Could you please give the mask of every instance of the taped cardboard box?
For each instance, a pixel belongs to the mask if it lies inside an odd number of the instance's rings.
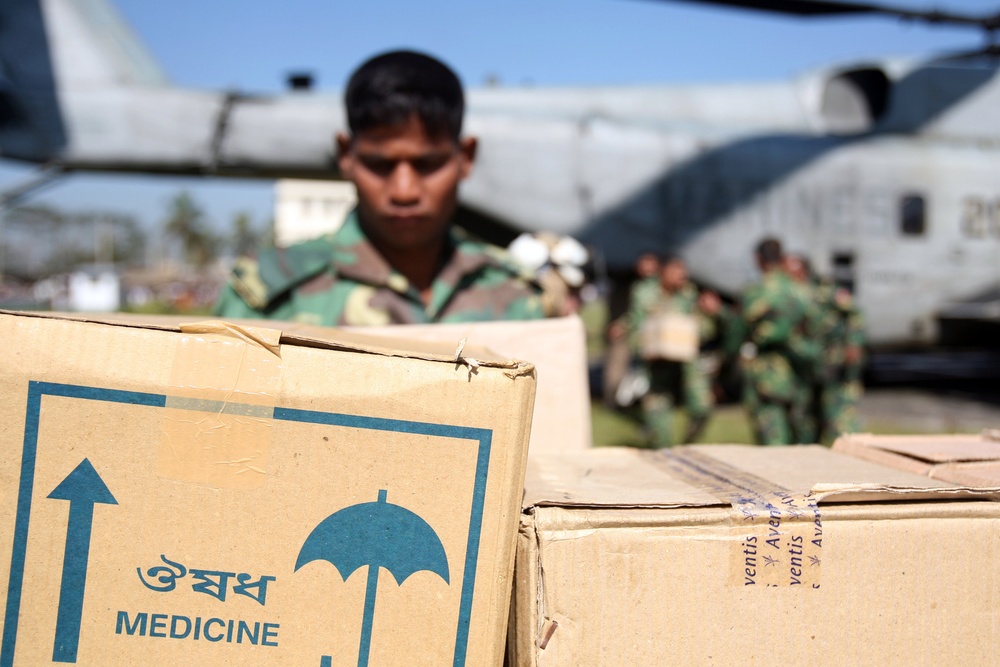
[[[477,351],[477,366],[426,345],[392,348],[384,341],[343,333],[310,339],[220,323],[187,327],[115,325],[0,313],[5,352],[0,368],[0,448],[0,508],[2,630],[0,665],[360,665],[494,665],[501,662],[534,382],[531,365],[493,360]]]
[[[937,435],[889,435],[851,434],[839,437],[833,444],[833,449],[841,453],[921,475],[962,485],[995,487],[1000,486],[1000,443],[997,432],[992,430],[979,434]]]
[[[1000,631],[1000,579],[995,564],[1000,556],[1000,509],[995,490],[971,490],[846,457],[819,446],[768,448],[723,445],[680,448],[665,453],[597,448],[570,456],[531,458],[517,556],[508,663],[522,667],[562,667],[592,665],[895,665],[994,664]]]

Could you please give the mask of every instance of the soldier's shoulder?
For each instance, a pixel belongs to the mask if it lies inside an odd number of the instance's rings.
[[[744,302],[754,301],[759,299],[766,294],[767,288],[763,280],[748,284],[743,290],[741,297]]]
[[[453,233],[456,244],[456,251],[460,253],[468,260],[482,262],[493,273],[494,277],[498,276],[511,279],[538,287],[534,272],[518,263],[504,248],[479,240],[471,238],[463,230],[457,229]]]
[[[295,287],[317,275],[332,268],[334,256],[334,244],[330,235],[284,247],[278,247],[261,249],[254,256],[242,257],[235,262],[230,282],[231,287],[253,309],[264,310]]]

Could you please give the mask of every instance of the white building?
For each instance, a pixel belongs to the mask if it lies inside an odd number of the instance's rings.
[[[285,180],[277,181],[275,187],[275,243],[279,246],[285,246],[332,232],[338,229],[355,205],[357,200],[354,184],[339,181]]]
[[[80,267],[68,276],[67,293],[67,305],[69,310],[79,312],[115,312],[121,307],[121,280],[115,268],[110,265],[90,265]]]

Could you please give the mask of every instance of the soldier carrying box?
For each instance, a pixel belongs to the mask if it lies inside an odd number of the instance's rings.
[[[642,414],[651,444],[657,448],[676,444],[673,423],[674,406],[683,406],[687,413],[688,425],[681,442],[692,442],[706,425],[714,402],[709,379],[699,366],[698,359],[701,343],[713,337],[715,332],[715,317],[721,311],[721,303],[717,295],[708,291],[701,294],[689,280],[685,261],[677,256],[665,258],[661,266],[658,284],[650,283],[642,289],[634,291],[628,314],[629,336],[633,349],[643,361],[649,376],[649,390],[641,400]]]

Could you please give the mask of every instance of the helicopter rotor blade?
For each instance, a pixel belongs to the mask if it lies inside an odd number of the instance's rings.
[[[952,13],[938,10],[915,10],[862,2],[851,2],[835,0],[682,0],[687,2],[725,6],[785,14],[802,17],[860,14],[882,15],[937,24],[960,25],[976,27],[991,31],[1000,29],[1000,13],[982,16]]]

